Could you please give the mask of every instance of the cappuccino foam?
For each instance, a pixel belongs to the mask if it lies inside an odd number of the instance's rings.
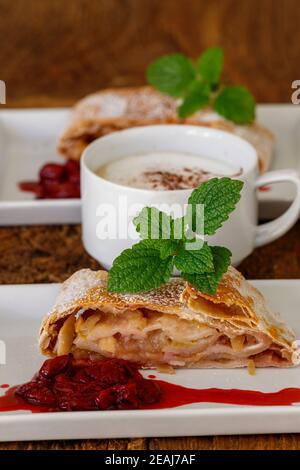
[[[120,185],[141,189],[156,190],[164,190],[193,189],[214,176],[237,176],[239,170],[219,161],[206,157],[181,153],[167,152],[154,152],[145,154],[130,156],[115,160],[104,165],[96,170],[97,175],[107,180]]]

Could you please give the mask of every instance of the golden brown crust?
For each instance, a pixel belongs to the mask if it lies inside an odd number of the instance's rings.
[[[274,140],[270,131],[256,123],[251,125],[239,126],[222,118],[208,109],[204,109],[185,119],[180,119],[177,114],[176,109],[178,105],[178,101],[155,90],[150,87],[133,87],[131,88],[111,88],[89,95],[78,102],[75,106],[68,125],[62,134],[58,143],[58,149],[61,154],[68,158],[79,160],[83,151],[88,144],[97,138],[112,132],[132,127],[164,123],[190,124],[211,127],[227,131],[246,139],[256,148],[261,171],[265,171],[269,166],[273,152]]]
[[[225,319],[238,326],[244,323],[251,327],[257,327],[263,332],[268,334],[274,342],[289,348],[295,340],[294,334],[268,306],[262,294],[253,285],[246,281],[242,275],[235,268],[230,267],[228,271],[223,277],[217,289],[217,293],[213,296],[201,293],[190,285],[187,285],[183,293],[183,299],[188,304],[199,299],[205,299],[215,305],[227,306],[229,310],[223,309],[222,318]],[[216,313],[218,319],[221,316]],[[193,303],[194,309],[196,308],[195,303]]]
[[[189,320],[196,320],[217,328],[221,323],[223,329],[236,332],[247,330],[268,336],[279,350],[286,361],[286,365],[292,365],[299,362],[298,352],[294,342],[295,338],[293,334],[268,307],[261,293],[245,280],[237,270],[230,268],[219,285],[216,295],[213,296],[201,293],[179,278],[175,278],[159,288],[149,292],[137,294],[122,294],[108,293],[106,287],[107,275],[105,271],[93,271],[86,269],[77,272],[73,275],[63,284],[55,305],[43,321],[40,333],[40,347],[43,353],[50,355],[55,354],[55,346],[59,332],[66,318],[88,309],[104,309],[112,314],[120,314],[140,308],[175,315],[182,319]],[[202,364],[193,364],[188,367],[202,367]],[[211,367],[208,362],[204,367]],[[260,365],[266,365],[263,361]],[[225,367],[225,363],[220,366]]]

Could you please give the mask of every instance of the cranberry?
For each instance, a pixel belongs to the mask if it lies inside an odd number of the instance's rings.
[[[94,380],[101,381],[102,379],[102,373],[101,364],[97,363],[90,365],[88,365],[84,370],[84,371],[89,380],[89,381]]]
[[[68,176],[68,180],[69,182],[74,184],[78,186],[79,188],[80,186],[80,173],[73,173]]]
[[[87,373],[91,375],[92,377],[97,379],[101,381],[103,388],[107,388],[112,386],[116,384],[121,384],[127,382],[130,376],[128,371],[125,365],[121,362],[117,362],[113,360],[107,360],[102,363],[97,372],[94,366],[90,366],[92,367],[87,369]]]
[[[64,165],[60,164],[53,163],[49,163],[44,165],[41,169],[39,174],[40,178],[42,181],[48,179],[57,181],[61,182],[65,179],[66,173]]]
[[[65,182],[61,183],[54,180],[46,180],[42,182],[44,190],[45,197],[53,199],[64,198],[76,198],[80,197],[80,188],[75,184],[69,182]]]
[[[43,384],[37,381],[32,381],[23,385],[22,385],[16,390],[16,394],[20,396],[30,403],[38,405],[51,406],[56,406],[56,399],[55,395],[51,389]]]
[[[156,402],[160,399],[161,395],[161,391],[159,386],[155,381],[142,379],[136,382],[137,392],[137,394],[140,400],[145,404],[151,404]]]
[[[58,401],[59,407],[61,410],[68,411],[87,411],[96,410],[97,408],[94,397],[93,396],[91,397],[78,394],[74,394],[70,396],[68,395],[64,395],[60,397],[59,397]]]
[[[68,174],[75,173],[79,173],[80,171],[80,163],[75,160],[68,159],[65,164],[65,168],[68,173]]]
[[[67,198],[79,198],[80,196],[80,189],[77,185],[67,181],[67,182],[53,184],[50,190],[50,186],[47,190],[47,196],[54,199]]]
[[[43,198],[44,196],[44,189],[42,184],[38,182],[28,181],[22,181],[24,182],[20,182],[19,185],[20,190],[27,192],[33,192],[39,198]]]
[[[72,182],[72,178],[74,178],[73,182],[79,182],[80,180],[80,163],[74,160],[68,160],[65,164],[65,169],[68,176],[68,180]]]
[[[61,393],[67,393],[71,394],[75,392],[77,388],[77,384],[74,382],[72,380],[69,376],[63,374],[63,373],[57,375],[54,380],[54,384],[53,387],[56,392]]]
[[[125,365],[127,372],[128,370],[129,378],[130,378],[134,380],[144,380],[144,379],[141,373],[139,372],[137,364],[128,362],[129,361],[124,361],[124,367]]]
[[[114,392],[116,395],[116,404],[118,409],[132,409],[139,408],[141,404],[137,394],[137,388],[135,383],[126,383],[128,384],[116,385],[114,387]]]
[[[21,190],[32,192],[36,195],[37,198],[43,199],[47,198],[51,199],[72,198],[80,198],[80,166],[78,161],[68,160],[64,165],[55,163],[46,163],[41,169],[39,175],[40,178],[38,182],[20,182],[19,186]]]
[[[43,190],[43,198],[53,199],[58,191],[59,191],[60,185],[63,183],[60,183],[55,180],[45,180],[41,183]]]
[[[98,408],[102,410],[107,410],[111,409],[115,407],[116,400],[115,395],[112,389],[105,389],[107,390],[102,390],[98,395],[95,400],[95,402]]]
[[[95,364],[95,361],[93,361],[87,358],[74,359],[71,354],[71,361],[72,371],[73,375],[75,375],[80,371],[85,371],[86,373],[87,368],[93,364]]]
[[[79,188],[80,186],[80,163],[74,160],[68,160],[65,165],[65,168],[67,176],[67,180],[71,183],[76,184]]]
[[[58,356],[53,359],[49,359],[44,362],[39,372],[39,376],[41,376],[45,378],[50,379],[61,373],[62,371],[66,370],[67,367],[70,363],[70,358],[67,354],[62,356]]]
[[[83,369],[79,368],[75,373],[73,377],[73,379],[75,382],[82,383],[88,383],[90,380],[90,378],[87,373],[85,369]]]
[[[78,185],[76,186],[80,187],[80,167],[79,162],[72,160],[68,160],[65,165],[65,167],[67,174],[67,180],[72,183]]]
[[[144,379],[138,370],[136,365],[124,360],[112,359],[93,361],[89,359],[76,360],[70,355],[66,355],[46,360],[38,373],[30,382],[18,387],[16,393],[28,402],[37,405],[51,406],[51,410],[74,411],[83,411],[99,409],[134,409],[139,408],[144,404],[149,404],[158,401],[160,397],[160,389],[157,383]]]

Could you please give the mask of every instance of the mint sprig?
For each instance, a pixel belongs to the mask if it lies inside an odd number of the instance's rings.
[[[177,53],[179,54],[174,54],[162,56],[158,60],[151,64],[149,66],[147,70],[147,78],[149,83],[160,91],[174,97],[180,97],[195,77],[195,71],[191,60],[183,54]]]
[[[182,103],[178,106],[177,111],[180,118],[185,118],[203,108],[209,106],[222,116],[231,121],[237,124],[247,124],[252,122],[255,118],[255,100],[253,96],[247,88],[242,86],[226,86],[221,83],[221,78],[224,60],[223,48],[215,47],[204,51],[194,63],[184,54],[173,54],[163,56],[148,66],[146,74],[148,83],[158,90],[168,95],[182,99]]]
[[[226,247],[210,247],[207,242],[203,240],[203,236],[214,234],[219,227],[226,221],[240,198],[240,193],[243,186],[243,182],[225,177],[223,178],[214,178],[204,183],[193,191],[188,201],[189,204],[187,214],[181,218],[175,219],[154,207],[145,207],[133,221],[142,240],[128,249],[124,250],[114,261],[108,277],[108,290],[112,292],[127,293],[134,293],[146,291],[156,288],[168,281],[173,272],[174,266],[181,272],[181,276],[202,292],[212,295],[216,292],[219,282],[230,265],[231,253]],[[198,224],[196,218],[199,212],[197,209],[201,203],[204,207],[204,224]],[[202,232],[198,230],[198,226],[203,228]]]
[[[200,274],[198,273],[181,272],[181,276],[197,289],[203,293],[211,295],[215,293],[217,289],[219,283],[222,278],[223,274],[226,273],[230,264],[231,256],[231,251],[224,247],[212,246],[214,247],[210,247],[213,257],[214,268],[214,272],[208,272]]]
[[[225,177],[223,178],[213,178],[200,186],[197,190],[193,191],[189,198],[188,203],[192,209],[192,230],[197,233],[197,229],[195,209],[201,204],[204,206],[204,222],[205,220],[204,231],[204,235],[213,235],[216,231],[228,218],[230,214],[234,209],[240,198],[240,192],[243,186],[243,182]]]
[[[208,49],[201,54],[196,63],[196,69],[204,81],[212,85],[218,85],[220,80],[223,67],[224,59],[224,53],[222,48],[218,47],[214,47]]]
[[[174,240],[168,239],[170,240],[160,239],[143,239],[145,240],[141,240],[138,244],[134,245],[135,249],[154,249],[159,251],[161,259],[166,259],[170,256],[171,256],[175,255],[178,251],[179,250],[181,241],[179,240]]]
[[[203,82],[199,81],[194,81],[189,88],[189,90],[184,98],[182,103],[177,110],[179,117],[184,118],[194,113],[205,106],[209,104],[210,94],[210,89],[209,85]]]
[[[152,247],[145,246],[142,240],[130,249],[124,250],[114,261],[112,268],[109,272],[108,283],[108,290],[112,292],[127,293],[135,293],[143,291],[147,291],[158,287],[162,284],[168,281],[173,271],[174,263],[174,259],[171,255],[163,259],[160,255],[160,250]]]
[[[255,117],[255,101],[252,95],[245,87],[241,86],[229,86],[222,89],[216,98],[214,104],[214,108],[219,114],[232,121],[239,124],[246,124],[253,121]]]
[[[213,273],[215,270],[213,256],[211,249],[207,243],[208,242],[204,242],[202,248],[197,250],[187,250],[185,245],[182,246],[175,257],[175,265],[177,269],[181,271],[186,273],[193,274]]]
[[[138,215],[133,220],[133,222],[136,227],[137,232],[140,234],[141,238],[146,238],[154,240],[161,239],[168,239],[173,238],[173,226],[172,217],[154,207],[144,207]]]

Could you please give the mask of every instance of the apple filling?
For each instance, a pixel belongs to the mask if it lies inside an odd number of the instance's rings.
[[[222,330],[206,323],[197,319],[187,320],[179,317],[175,314],[161,313],[145,309],[137,309],[113,314],[105,311],[95,310],[87,310],[79,315],[72,315],[67,318],[59,331],[54,352],[58,355],[83,351],[85,355],[92,355],[104,357],[115,357],[139,363],[150,367],[167,365],[177,367],[192,366],[202,364],[209,367],[221,362],[224,366],[233,367],[246,365],[254,358],[258,358],[258,365],[262,365],[267,357],[271,355],[273,360],[277,352],[270,338],[263,333],[245,328],[244,330],[226,326],[226,322],[221,323]],[[277,355],[277,360],[285,360]]]

